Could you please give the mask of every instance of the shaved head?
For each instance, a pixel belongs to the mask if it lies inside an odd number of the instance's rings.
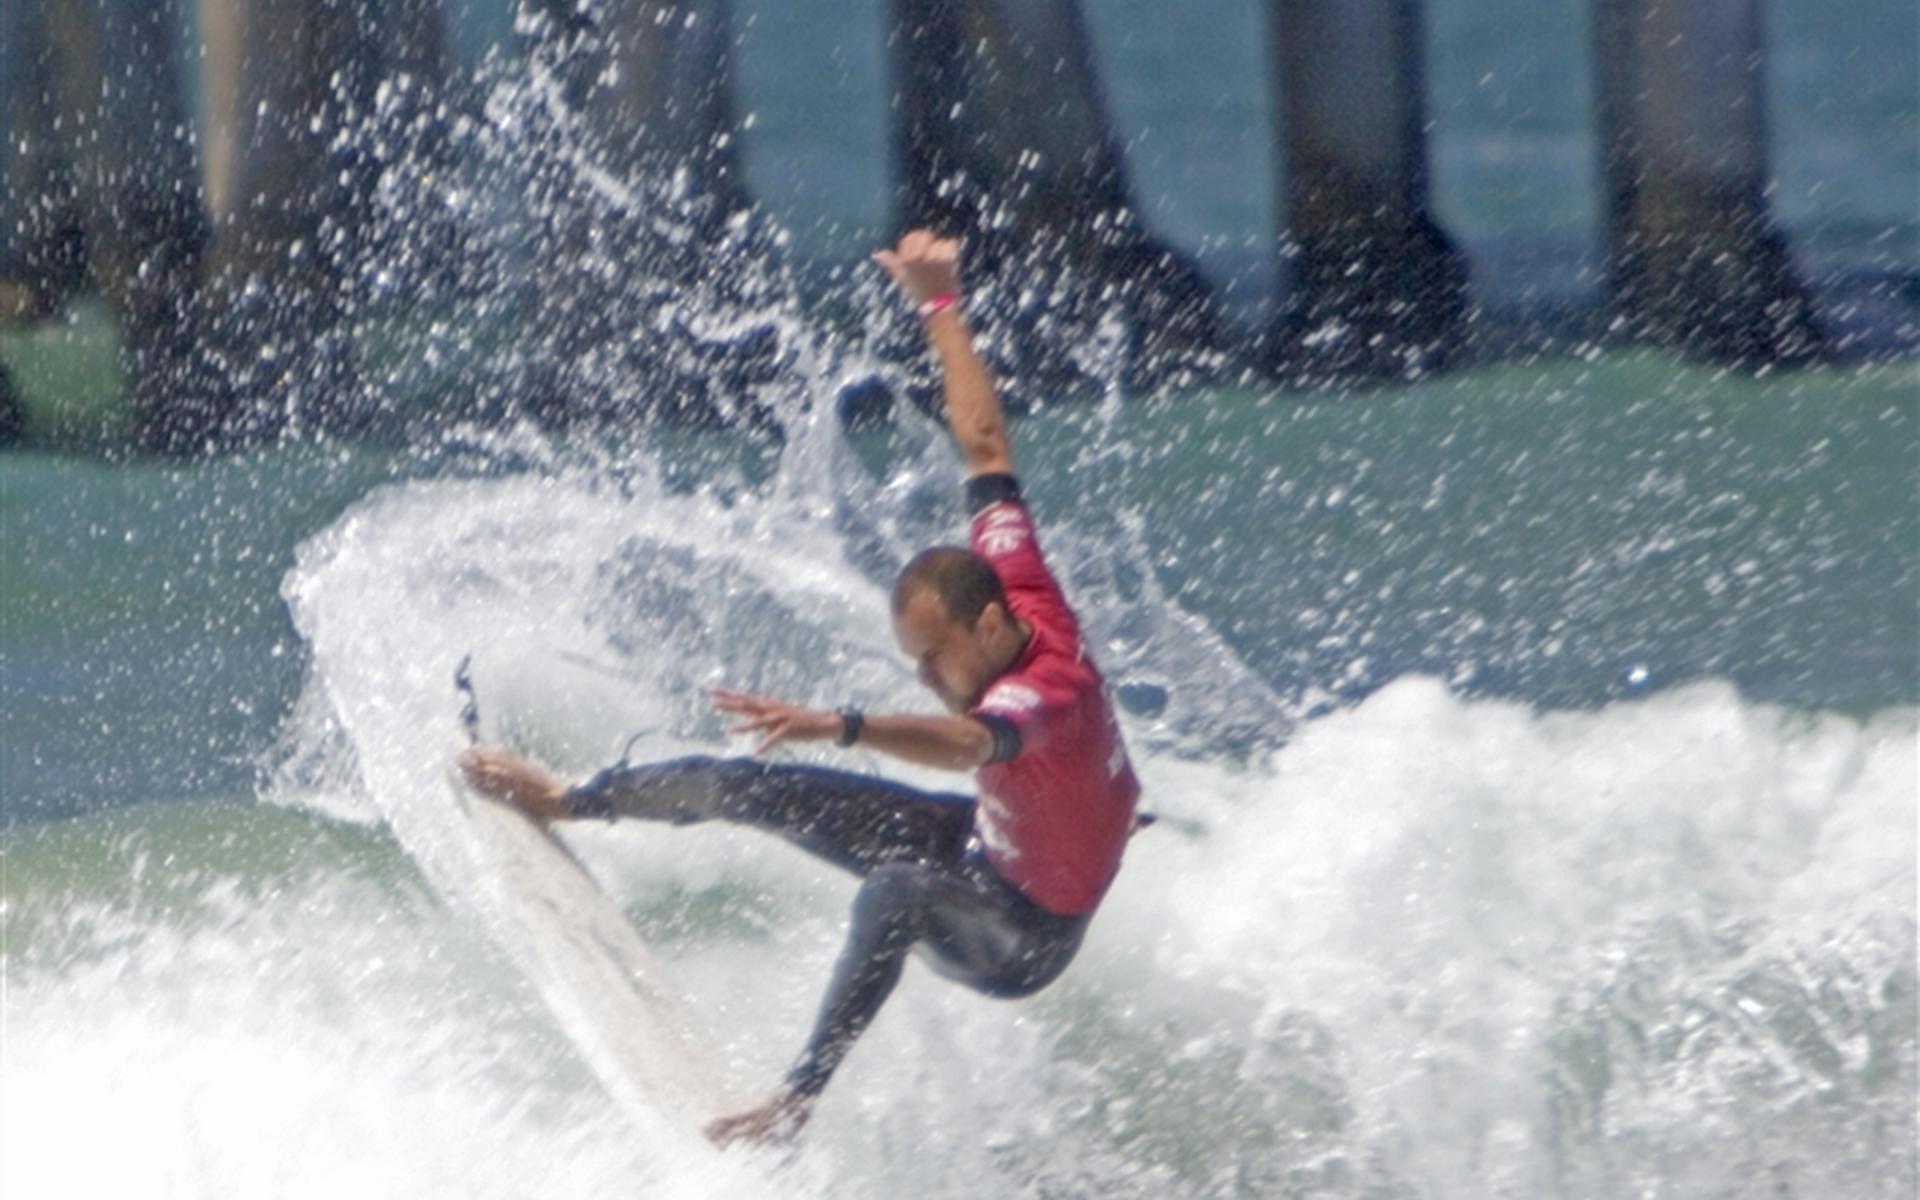
[[[997,602],[1006,607],[1006,596],[999,577],[987,562],[969,550],[954,546],[941,546],[926,550],[915,556],[898,575],[892,591],[892,612],[899,616],[918,593],[925,591],[935,594],[950,617],[971,628],[989,604]]]

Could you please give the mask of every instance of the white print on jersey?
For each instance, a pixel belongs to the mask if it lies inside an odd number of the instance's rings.
[[[1009,815],[1005,802],[983,789],[980,794],[976,828],[984,846],[995,857],[1003,861],[1010,862],[1020,857],[1019,848],[1006,836],[1005,827]]]
[[[1026,539],[1026,530],[1017,527],[984,531],[978,538],[982,552],[986,557],[997,558],[1017,550]]]
[[[1017,682],[1005,681],[996,684],[988,690],[979,707],[984,710],[994,710],[1006,712],[1026,712],[1038,707],[1042,699],[1041,695],[1031,687]]]
[[[1007,505],[1000,505],[981,515],[982,530],[978,537],[981,552],[988,557],[1002,556],[1020,547],[1028,539],[1028,530],[1020,510]]]

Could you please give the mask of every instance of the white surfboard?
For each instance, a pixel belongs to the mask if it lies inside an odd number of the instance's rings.
[[[597,1077],[629,1116],[643,1124],[658,1122],[685,1129],[745,1108],[746,1097],[702,1026],[626,916],[574,856],[552,833],[514,808],[482,797],[451,776],[447,783],[476,846],[497,921],[506,924],[509,945]]]

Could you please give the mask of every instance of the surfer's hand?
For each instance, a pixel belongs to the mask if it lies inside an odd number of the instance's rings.
[[[961,289],[959,271],[960,244],[956,239],[941,238],[929,230],[919,229],[905,234],[895,249],[877,251],[872,257],[917,306],[942,295],[958,295]]]
[[[712,694],[713,705],[722,712],[747,718],[744,722],[729,728],[730,733],[759,733],[765,735],[754,753],[761,754],[785,741],[837,740],[843,729],[843,719],[838,713],[816,710],[766,697],[717,689]]]
[[[758,1145],[782,1143],[792,1140],[809,1119],[812,1097],[792,1092],[781,1092],[753,1110],[710,1122],[704,1129],[705,1136],[717,1147],[724,1148],[742,1142]]]
[[[569,814],[566,785],[544,769],[500,747],[480,746],[462,752],[457,763],[469,785],[484,796],[515,806],[537,820],[550,821],[566,818]]]

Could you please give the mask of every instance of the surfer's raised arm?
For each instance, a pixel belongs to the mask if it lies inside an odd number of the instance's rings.
[[[970,475],[1013,474],[1013,461],[1001,406],[991,375],[975,348],[960,308],[959,242],[920,229],[907,233],[895,249],[876,252],[874,258],[916,306],[931,345],[940,359],[944,381],[943,393],[949,425]]]

